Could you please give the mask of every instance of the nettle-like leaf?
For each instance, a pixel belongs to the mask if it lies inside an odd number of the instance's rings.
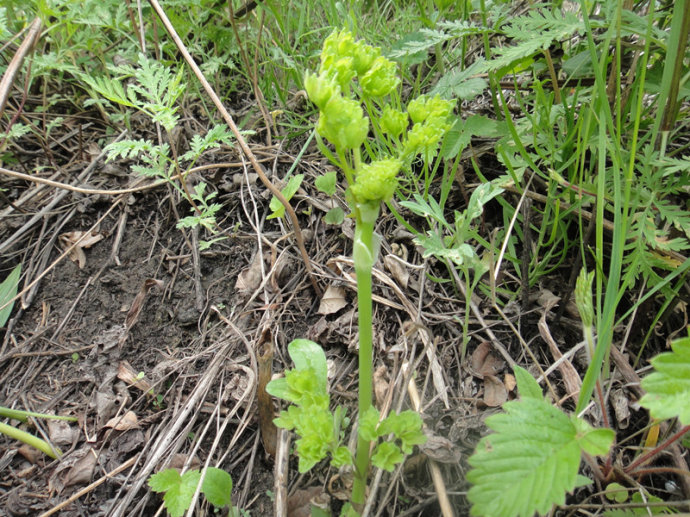
[[[658,355],[650,361],[655,371],[642,380],[641,387],[647,392],[640,401],[641,405],[649,410],[653,418],[664,419],[678,417],[682,425],[690,425],[690,336],[671,342],[672,352],[666,352]]]
[[[391,472],[394,470],[395,466],[404,460],[404,455],[398,446],[390,442],[383,442],[377,446],[371,460],[372,464],[378,468]]]
[[[400,441],[400,447],[405,454],[411,454],[414,446],[426,443],[427,438],[422,431],[422,420],[420,416],[417,412],[411,410],[407,410],[397,414],[392,414],[382,421],[378,429],[378,435],[383,436],[393,432],[396,439]]]
[[[581,453],[583,449],[591,453],[600,454],[606,451],[613,441],[614,431],[602,429],[596,431],[584,421],[567,415],[536,394],[533,381],[528,380],[528,373],[516,366],[516,378],[521,385],[526,387],[526,395],[521,400],[508,402],[502,407],[506,412],[487,418],[487,426],[495,432],[483,438],[469,461],[473,468],[466,477],[473,485],[469,491],[468,498],[473,504],[471,514],[496,517],[531,517],[534,513],[545,514],[556,504],[564,503],[566,494],[581,484],[578,475]]]
[[[152,476],[149,480],[149,485],[154,492],[165,492],[164,499],[164,504],[171,517],[181,517],[189,507],[202,473],[197,470],[191,470],[182,475],[174,469],[167,469]]]
[[[169,468],[150,476],[148,483],[153,492],[164,493],[164,504],[171,517],[181,517],[189,507],[201,477],[200,471],[196,469],[187,471],[182,475],[175,469]],[[229,504],[231,500],[232,482],[231,475],[221,469],[210,467],[206,470],[201,491],[209,502],[215,506],[222,507]]]
[[[223,507],[230,504],[231,500],[231,495],[233,484],[230,474],[224,470],[213,467],[208,467],[206,471],[201,491],[209,502],[213,505],[219,507]]]

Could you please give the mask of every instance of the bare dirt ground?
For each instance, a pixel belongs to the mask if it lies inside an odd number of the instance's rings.
[[[0,355],[0,401],[3,406],[78,417],[74,424],[32,420],[26,428],[47,438],[65,454],[56,462],[5,437],[0,437],[0,516],[64,515],[117,516],[162,515],[160,497],[145,486],[149,475],[167,466],[215,465],[230,472],[234,480],[233,503],[255,516],[273,515],[273,498],[281,488],[272,458],[261,439],[257,400],[259,368],[267,361],[275,373],[290,365],[285,346],[294,338],[307,337],[323,345],[332,366],[333,400],[355,414],[357,377],[355,288],[350,257],[352,228],[348,220],[342,228],[325,225],[321,218],[334,201],[345,207],[342,195],[328,199],[311,186],[326,164],[310,149],[297,169],[307,177],[294,202],[323,297],[313,291],[287,221],[267,218],[270,197],[231,148],[205,156],[207,164],[222,163],[188,179],[192,185],[203,177],[217,190],[223,207],[218,221],[226,238],[199,253],[203,232],[177,230],[176,223],[190,208],[167,184],[148,189],[149,181],[133,176],[126,161],[105,164],[100,150],[114,138],[96,113],[66,114],[61,133],[42,140],[27,134],[11,150],[20,159],[11,168],[85,190],[81,192],[4,176],[0,184],[5,190],[0,222],[1,276],[22,262],[21,297],[4,333]],[[565,353],[582,339],[569,296],[573,261],[569,260],[521,298],[503,304],[504,320],[484,290],[478,289],[472,302],[467,356],[462,358],[462,326],[466,309],[464,297],[451,283],[431,281],[449,276],[443,265],[424,259],[408,234],[385,212],[378,230],[384,240],[374,279],[377,405],[392,408],[409,407],[403,363],[413,364],[429,443],[392,474],[373,475],[374,506],[371,515],[439,515],[437,491],[427,470],[431,458],[439,468],[457,514],[469,513],[465,498],[467,458],[486,429],[483,420],[516,394],[510,368],[515,361],[539,375],[558,359],[554,347]],[[348,477],[324,465],[301,477],[292,458],[285,484],[297,507],[309,487],[338,512]],[[610,397],[617,402],[612,424],[631,435],[647,422],[628,379],[617,372]],[[568,382],[584,371],[576,356],[550,372],[551,397],[565,408],[573,408]],[[258,135],[252,145],[278,184],[299,150],[263,146]],[[663,349],[666,336],[682,327],[681,314],[672,314],[645,355]],[[498,205],[487,204],[482,234],[503,223]],[[507,268],[499,279],[500,285],[519,291],[517,273]],[[590,488],[576,493],[569,502],[598,502]],[[463,184],[447,205],[459,209],[465,205]],[[211,515],[214,510],[197,501],[193,515]],[[646,487],[664,492],[664,480],[646,479]],[[646,331],[643,314],[630,339]],[[140,134],[156,139],[154,128],[141,125]],[[490,172],[494,159],[489,153],[481,158]],[[24,110],[31,113],[31,97]]]

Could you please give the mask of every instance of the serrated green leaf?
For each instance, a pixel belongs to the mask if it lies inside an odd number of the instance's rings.
[[[209,502],[216,507],[223,507],[231,503],[231,495],[233,484],[230,474],[224,470],[213,467],[206,468],[204,479],[201,490]]]
[[[582,419],[572,415],[571,420],[576,430],[578,443],[582,450],[591,455],[597,456],[601,456],[608,453],[615,438],[615,434],[613,430],[609,429],[595,429],[588,423]]]
[[[316,178],[315,183],[316,188],[320,191],[330,196],[334,196],[336,189],[337,177],[337,173],[334,169]]]
[[[167,469],[151,476],[148,483],[152,490],[156,492],[165,492],[163,499],[166,508],[171,517],[181,517],[189,507],[201,475],[198,470],[193,470],[186,472],[182,477],[176,469]]]
[[[640,401],[641,405],[649,410],[652,417],[660,420],[678,417],[682,425],[690,425],[690,336],[671,342],[672,352],[661,353],[650,361],[655,371],[641,380],[641,387],[647,392]]]
[[[291,177],[286,185],[281,191],[283,195],[288,201],[292,198],[299,188],[304,178],[304,174],[298,174]],[[268,219],[278,218],[283,216],[285,212],[285,207],[274,195],[271,199],[269,206],[272,212],[267,218]]]
[[[337,225],[341,225],[345,218],[345,214],[342,208],[337,206],[328,211],[326,215],[324,216],[323,221],[327,224]]]
[[[360,416],[358,430],[359,436],[368,441],[373,441],[377,439],[379,435],[377,431],[380,415],[378,411],[375,407],[371,406]]]
[[[380,469],[392,472],[397,464],[403,462],[404,456],[400,449],[393,443],[389,442],[382,442],[375,449],[375,451],[371,459],[372,464]]]
[[[21,264],[18,264],[11,272],[0,285],[0,306],[7,304],[9,304],[0,311],[0,327],[3,327],[9,318],[14,305],[14,303],[9,302],[16,296],[18,289],[18,285],[21,274]]]
[[[336,468],[339,468],[343,466],[350,465],[353,463],[352,455],[347,447],[343,446],[338,446],[332,455],[331,465]]]
[[[383,436],[392,433],[395,435],[396,439],[400,441],[402,450],[406,455],[412,452],[414,445],[419,445],[425,443],[427,439],[422,430],[422,420],[420,416],[417,412],[411,410],[407,410],[397,414],[392,414],[382,421],[378,430],[378,435]]]
[[[620,484],[614,482],[607,485],[604,491],[604,496],[609,500],[618,503],[625,503],[628,499],[628,490]]]
[[[181,474],[175,469],[169,468],[152,475],[149,479],[148,483],[150,488],[155,492],[164,492],[181,483]]]
[[[296,369],[301,370],[312,369],[318,381],[319,386],[325,394],[327,390],[327,377],[328,373],[327,360],[324,352],[320,345],[308,339],[294,339],[288,346],[288,352],[295,365]]]
[[[164,500],[165,506],[171,517],[182,517],[190,505],[200,479],[201,473],[197,470],[191,470],[182,475],[180,483],[167,491],[164,496]]]
[[[531,399],[542,400],[543,398],[543,394],[539,385],[528,371],[518,365],[515,365],[514,370],[519,395],[522,399],[533,398]]]
[[[496,432],[483,438],[469,461],[473,468],[466,477],[473,485],[467,495],[472,504],[471,515],[499,517],[532,517],[535,512],[545,514],[556,504],[564,504],[566,492],[573,490],[576,484],[581,452],[576,437],[576,430],[567,415],[544,400],[528,398],[504,404],[505,413],[492,416],[486,420],[487,425]]]

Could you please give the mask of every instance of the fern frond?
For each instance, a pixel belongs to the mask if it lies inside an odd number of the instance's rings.
[[[87,74],[80,74],[81,80],[89,86],[92,90],[108,100],[114,103],[122,105],[126,107],[136,108],[136,101],[130,98],[125,91],[124,87],[120,81],[106,77],[92,77]]]
[[[501,28],[506,36],[518,42],[519,44],[495,50],[495,58],[485,63],[485,71],[492,71],[509,68],[519,61],[530,57],[539,51],[547,48],[555,41],[566,39],[571,37],[575,34],[584,30],[584,24],[575,14],[567,12],[557,11],[553,13],[543,10],[534,10],[523,16],[513,19],[509,25]]]
[[[153,151],[155,146],[151,141],[145,140],[123,140],[118,142],[114,142],[110,144],[105,148],[105,152],[108,154],[107,161],[111,161],[120,158],[126,159],[135,158],[142,153],[149,153]]]

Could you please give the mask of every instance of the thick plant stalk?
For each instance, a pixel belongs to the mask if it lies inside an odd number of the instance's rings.
[[[358,210],[353,252],[357,283],[358,299],[359,359],[359,383],[358,406],[360,418],[372,405],[372,365],[373,361],[372,300],[372,268],[376,258],[378,248],[374,231],[374,222],[378,213],[378,206],[373,210],[368,207],[363,210]],[[355,476],[353,485],[352,502],[356,509],[360,510],[365,503],[367,475],[369,465],[370,441],[358,436],[355,464]],[[363,220],[362,214],[368,220]]]

